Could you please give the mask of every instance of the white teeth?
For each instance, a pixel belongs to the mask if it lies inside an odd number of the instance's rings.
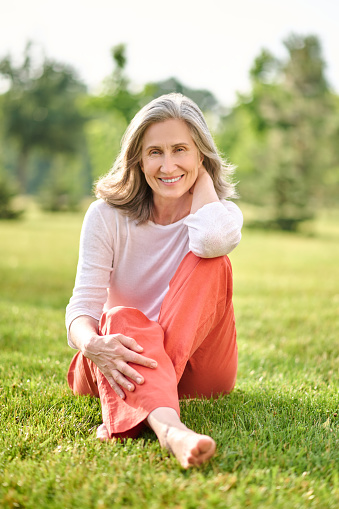
[[[160,180],[166,183],[171,183],[179,181],[182,177],[183,176],[179,176],[179,177],[171,179],[168,179],[160,178]]]

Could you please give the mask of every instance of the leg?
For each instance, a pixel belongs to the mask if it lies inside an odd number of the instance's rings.
[[[177,377],[179,397],[209,396],[228,393],[234,388],[237,369],[237,353],[236,334],[232,295],[233,284],[231,264],[227,256],[211,259],[201,259],[189,252],[179,267],[170,284],[170,288],[163,302],[159,317],[159,321],[164,331],[165,348],[173,363]]]
[[[100,325],[102,335],[119,332],[135,338],[144,348],[145,355],[155,358],[158,362],[158,367],[155,371],[136,366],[144,376],[146,383],[127,395],[125,401],[118,398],[98,369],[93,367],[98,383],[98,388],[103,410],[103,418],[107,433],[105,437],[121,436],[122,432],[129,436],[135,436],[133,431],[145,418],[155,431],[161,444],[175,454],[182,466],[197,465],[211,457],[215,449],[214,441],[209,437],[199,435],[188,429],[180,422],[177,389],[177,384],[181,378],[187,378],[190,394],[197,391],[197,379],[202,377],[207,380],[203,388],[198,391],[208,396],[222,392],[228,392],[233,389],[236,370],[236,350],[234,320],[232,301],[232,277],[230,265],[227,257],[208,260],[200,259],[189,253],[183,261],[171,282],[169,291],[164,300],[158,323],[149,321],[140,311],[129,308],[115,308],[103,316]],[[190,376],[190,365],[195,365],[195,369],[191,369],[194,376]],[[220,363],[221,369],[215,369]],[[229,371],[232,375],[223,375]],[[191,364],[186,366],[191,358]]]
[[[99,369],[90,361],[84,358],[82,354],[78,354],[78,372],[83,369],[82,364],[91,366],[93,379],[95,378],[97,385],[97,391],[101,401],[103,421],[108,433],[108,438],[119,437],[123,438],[128,437],[135,438],[140,432],[143,426],[143,422],[154,409],[161,406],[172,408],[179,414],[179,406],[176,379],[172,363],[165,351],[163,340],[163,332],[161,326],[156,322],[151,321],[139,310],[132,308],[116,307],[103,315],[99,324],[99,331],[102,335],[120,333],[133,337],[144,347],[144,354],[157,360],[158,367],[154,370],[137,365],[133,365],[145,379],[144,384],[136,387],[134,392],[126,392],[126,398],[123,400],[117,396]],[[107,438],[105,429],[101,428],[97,431],[101,438]],[[71,387],[75,393],[81,391],[74,391],[75,386],[74,382]]]
[[[70,365],[67,377],[68,384],[75,395],[89,395],[95,397],[101,397],[98,388],[97,376],[99,373],[99,379],[101,374],[93,362],[82,355],[81,352],[78,352],[73,358]],[[114,437],[123,439],[126,438],[136,438],[140,433],[144,427],[142,423],[140,423],[135,426],[132,426],[131,429],[114,434]],[[101,440],[106,440],[110,438],[106,425],[103,424],[97,428],[97,437]]]
[[[164,330],[166,351],[170,356],[176,372],[179,396],[210,396],[214,394],[227,393],[234,389],[237,367],[237,353],[236,336],[232,298],[232,274],[230,262],[227,257],[210,260],[199,259],[190,252],[183,261],[171,282],[169,291],[164,299],[159,318],[159,322]],[[168,448],[185,468],[194,465],[199,465],[209,459],[215,453],[215,443],[210,436],[196,434],[182,423],[177,415],[167,408],[159,408],[150,413],[147,420],[157,435],[162,446]]]
[[[97,437],[101,440],[106,440],[117,437],[123,438],[130,437],[135,438],[142,429],[145,419],[158,436],[160,444],[174,454],[184,468],[200,464],[208,459],[215,453],[215,443],[210,437],[196,434],[187,428],[180,420],[176,376],[171,362],[164,349],[163,342],[163,331],[158,323],[149,321],[139,310],[128,308],[115,308],[101,318],[100,329],[102,334],[120,332],[136,338],[143,346],[146,354],[156,359],[158,363],[158,367],[155,371],[140,367],[136,367],[145,378],[145,383],[132,393],[127,393],[125,401],[120,399],[111,388],[105,378],[91,361],[85,358],[80,354],[76,354],[78,379],[86,366],[91,366],[91,375],[90,384],[94,384],[94,378],[97,383],[97,391],[101,400],[103,419],[104,423],[97,429]],[[69,379],[75,378],[72,374],[75,366],[69,374]],[[77,389],[78,393],[90,393]],[[70,383],[70,387],[74,390],[75,384]]]

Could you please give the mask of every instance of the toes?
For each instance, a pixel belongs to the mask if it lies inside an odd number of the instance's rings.
[[[199,441],[197,442],[196,447],[193,448],[191,452],[195,457],[204,456],[202,457],[213,455],[215,451],[216,447],[216,445],[213,439],[209,437],[201,437]]]
[[[167,434],[166,447],[171,453],[175,455],[182,467],[186,469],[194,466],[198,466],[207,461],[213,456],[216,448],[216,444],[212,438],[204,435],[199,435],[190,430],[181,430],[174,428],[170,428]]]
[[[102,441],[109,440],[109,434],[107,429],[105,425],[106,424],[101,424],[97,429],[97,438]]]
[[[201,437],[194,447],[192,448],[188,457],[187,458],[188,466],[198,466],[200,465],[209,459],[214,455],[216,449],[216,445],[213,439],[209,437]]]

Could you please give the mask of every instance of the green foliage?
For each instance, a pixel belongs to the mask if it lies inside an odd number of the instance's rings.
[[[45,58],[42,64],[36,67],[31,54],[31,44],[28,44],[25,51],[23,63],[16,67],[13,63],[11,57],[7,56],[0,61],[0,73],[10,81],[10,88],[5,94],[3,103],[5,135],[16,143],[18,150],[18,178],[23,192],[27,190],[27,170],[29,157],[33,149],[39,148],[51,154],[55,154],[60,152],[73,153],[81,140],[81,132],[84,120],[77,106],[77,98],[86,91],[84,87],[79,81],[73,69],[67,66]]]
[[[71,395],[65,377],[73,352],[67,345],[64,324],[64,309],[72,291],[77,260],[78,240],[83,214],[42,214],[32,207],[21,222],[1,222],[0,227],[0,344],[1,352],[0,375],[0,507],[91,509],[148,507],[152,509],[183,508],[285,509],[290,508],[334,509],[339,506],[338,377],[337,322],[338,294],[339,212],[324,215],[314,223],[314,236],[274,232],[270,234],[245,229],[242,242],[231,255],[234,273],[234,300],[238,333],[239,365],[237,384],[233,394],[214,400],[191,400],[181,402],[181,416],[185,423],[200,432],[211,434],[217,443],[217,454],[207,466],[185,471],[160,447],[153,433],[146,430],[138,440],[113,443],[98,443],[95,438],[96,427],[102,422],[99,400]],[[250,212],[243,206],[246,217]]]
[[[128,58],[126,44],[119,44],[111,49],[113,70],[104,80],[98,94],[88,93],[72,68],[43,57],[39,65],[35,62],[31,43],[27,45],[21,65],[15,65],[10,56],[0,59],[0,74],[8,80],[9,90],[0,96],[0,143],[1,163],[8,175],[17,180],[22,192],[40,195],[44,207],[51,209],[73,209],[80,196],[91,194],[92,182],[111,168],[120,147],[121,138],[130,120],[141,107],[154,98],[170,92],[180,92],[192,98],[201,108],[221,150],[238,167],[236,178],[239,182],[240,195],[247,201],[265,207],[266,212],[256,225],[278,229],[297,230],[303,222],[314,218],[319,205],[337,205],[339,192],[339,97],[332,92],[325,76],[325,64],[317,37],[291,34],[284,43],[287,53],[286,59],[279,59],[267,50],[263,50],[255,59],[249,72],[252,86],[251,93],[238,96],[237,104],[226,113],[210,91],[188,87],[175,78],[147,84],[139,91],[135,91],[126,72]]]
[[[304,96],[309,97],[320,97],[328,91],[328,84],[324,75],[325,64],[322,55],[321,45],[319,39],[315,36],[307,36],[303,37],[296,34],[291,34],[289,38],[284,43],[290,54],[290,58],[285,67],[286,82]]]
[[[11,176],[9,171],[5,171],[5,159],[4,154],[5,144],[3,136],[3,116],[1,106],[1,96],[0,98],[0,219],[16,219],[21,216],[23,212],[22,210],[18,210],[13,207],[13,200],[18,193],[18,190],[14,180]]]
[[[22,215],[23,211],[13,208],[12,203],[13,198],[17,195],[17,191],[15,187],[8,176],[3,170],[0,170],[0,219],[17,219]]]
[[[281,65],[280,61],[276,58],[267,50],[263,49],[259,55],[255,59],[252,67],[250,70],[250,76],[254,82],[271,83],[276,81],[277,76],[281,70]]]
[[[38,196],[42,209],[53,212],[62,211],[74,211],[78,209],[81,199],[83,195],[81,181],[83,177],[82,172],[82,162],[80,158],[63,154],[59,154],[52,159],[47,177],[40,188]]]
[[[128,124],[140,108],[141,104],[141,94],[131,92],[129,87],[130,82],[125,72],[125,66],[127,61],[126,52],[126,48],[124,44],[120,45],[113,47],[111,53],[114,65],[113,73],[105,78],[102,84],[101,90],[99,95],[90,98],[89,105],[101,115],[108,112],[119,112],[125,119]]]
[[[126,51],[126,45],[124,44],[119,44],[112,48],[111,53],[113,59],[115,63],[117,68],[117,72],[121,72],[123,71],[125,67],[127,62]]]
[[[332,178],[336,173],[335,184],[339,181],[338,120],[338,99],[329,91],[324,75],[324,63],[321,56],[320,44],[316,37],[291,36],[285,43],[289,53],[287,61],[280,61],[265,50],[256,58],[251,70],[252,90],[250,96],[239,96],[238,104],[223,121],[221,130],[216,137],[223,150],[239,168],[238,173],[240,193],[244,199],[253,203],[271,206],[271,212],[268,218],[262,222],[267,226],[290,230],[297,229],[300,223],[314,217],[316,204],[325,199],[328,190],[334,197],[334,193],[326,183],[325,176]]]
[[[210,91],[203,89],[193,89],[184,85],[177,79],[172,77],[166,80],[158,82],[152,82],[145,85],[143,93],[145,97],[145,102],[147,102],[162,95],[175,92],[180,93],[189,97],[205,112],[211,112],[220,113],[221,107],[214,95]]]
[[[120,149],[121,139],[126,128],[127,124],[123,114],[117,110],[113,110],[94,118],[87,122],[85,129],[87,143],[92,173],[92,180],[96,180],[110,169]]]

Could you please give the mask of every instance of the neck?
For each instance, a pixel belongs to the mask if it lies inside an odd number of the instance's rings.
[[[168,225],[174,223],[187,216],[190,212],[192,201],[191,194],[187,197],[183,197],[179,200],[174,200],[173,202],[159,203],[159,201],[155,199],[153,205],[152,216],[151,218],[154,223],[162,225]]]

